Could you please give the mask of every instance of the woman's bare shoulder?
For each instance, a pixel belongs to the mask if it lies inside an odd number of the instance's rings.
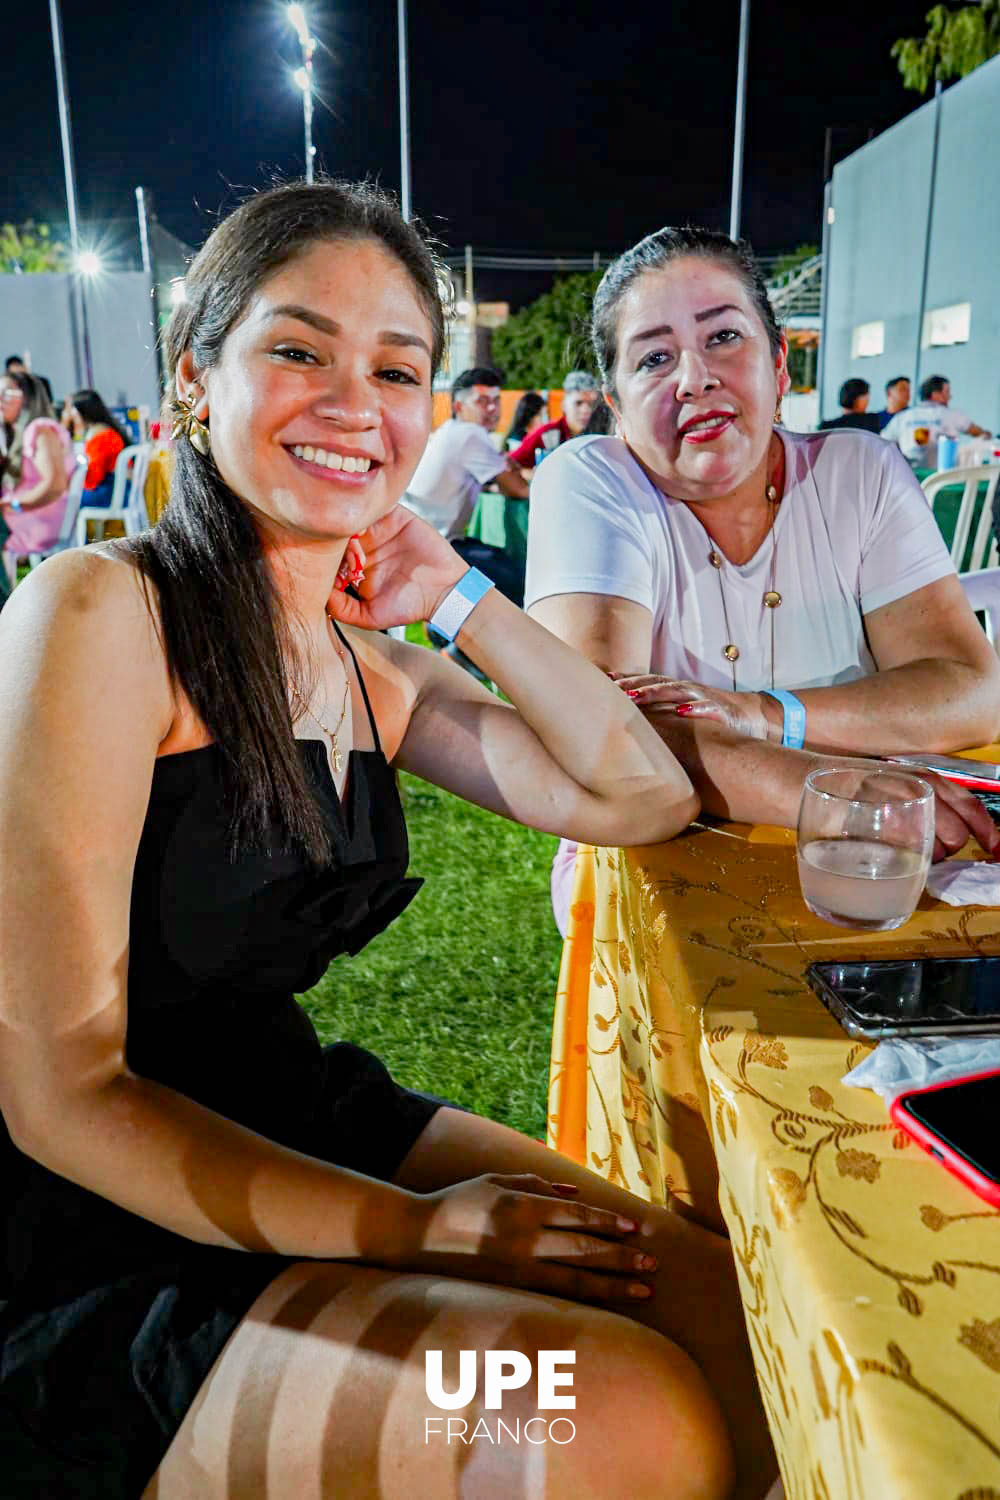
[[[175,704],[164,649],[161,641],[155,595],[137,566],[111,549],[92,547],[69,550],[45,561],[17,586],[0,615],[0,673],[9,688],[29,693],[44,686],[61,696],[65,690],[95,693],[107,704],[118,694],[151,715],[166,730],[175,715]]]
[[[154,621],[155,593],[133,560],[110,545],[69,549],[53,556],[31,571],[14,592],[0,619],[0,628],[9,628],[20,622],[22,616],[29,615],[37,622],[53,617],[64,618],[68,615],[91,620],[107,620],[110,625],[121,622],[141,609],[152,625]]]

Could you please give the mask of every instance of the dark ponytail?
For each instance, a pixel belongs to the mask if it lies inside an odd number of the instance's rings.
[[[298,753],[287,696],[287,681],[305,681],[282,606],[247,506],[226,484],[209,455],[200,455],[183,436],[178,440],[170,500],[156,528],[120,546],[134,558],[156,593],[165,652],[173,680],[184,692],[220,750],[233,851],[282,845],[302,848],[317,864],[329,857],[329,838]],[[218,362],[227,335],[263,281],[292,259],[322,241],[375,239],[406,268],[433,327],[433,367],[438,368],[444,344],[443,276],[429,246],[388,197],[373,186],[323,181],[283,185],[249,199],[218,226],[193,262],[184,283],[184,298],[172,317],[164,339],[171,385],[181,356],[190,349],[196,370],[206,370]]]

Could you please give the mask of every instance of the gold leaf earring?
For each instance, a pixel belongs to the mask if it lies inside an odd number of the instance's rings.
[[[782,417],[782,399],[779,394],[776,403],[773,420],[774,425],[779,425]]]
[[[210,454],[211,442],[208,426],[197,417],[195,412],[196,398],[193,394],[186,400],[178,395],[171,401],[171,409],[175,418],[171,432],[172,439],[176,441],[181,436],[186,437],[196,451],[204,457]]]

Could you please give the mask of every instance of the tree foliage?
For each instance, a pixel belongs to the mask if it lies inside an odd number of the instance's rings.
[[[560,387],[565,373],[574,368],[593,368],[587,332],[593,296],[602,273],[593,271],[558,279],[552,289],[510,317],[506,323],[494,332],[492,340],[492,357],[504,370],[507,387],[517,389]]]
[[[0,272],[15,273],[59,272],[69,270],[70,260],[67,249],[60,241],[53,239],[48,226],[30,220],[20,226],[9,223],[0,224]]]
[[[819,252],[819,246],[814,243],[801,243],[796,249],[779,256],[774,265],[771,275],[775,277],[797,270],[802,264],[816,256]]]
[[[892,45],[891,54],[896,60],[905,87],[923,93],[935,82],[963,77],[1000,52],[1000,0],[978,0],[954,10],[943,4],[936,5],[926,14],[927,34],[922,38],[901,38]]]

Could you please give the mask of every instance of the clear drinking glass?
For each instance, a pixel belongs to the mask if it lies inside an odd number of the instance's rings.
[[[807,776],[800,805],[797,833],[798,870],[803,899],[815,914],[832,924],[873,931],[897,928],[912,915],[926,881],[934,840],[934,795],[930,784],[918,776],[889,769],[844,768],[813,771]]]

